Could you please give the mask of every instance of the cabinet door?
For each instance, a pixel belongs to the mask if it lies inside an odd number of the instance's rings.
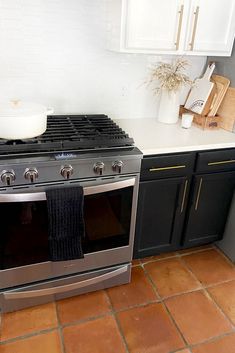
[[[186,50],[191,52],[191,54],[230,55],[233,43],[235,31],[235,0],[229,0],[217,1],[213,0],[192,0],[191,3],[188,26],[188,33],[185,46]]]
[[[184,245],[199,245],[211,242],[222,238],[225,225],[232,198],[235,185],[235,172],[227,173],[219,173],[203,175],[199,175],[195,177],[191,205],[189,212],[185,233]]]
[[[185,213],[185,209],[188,191],[188,180],[184,177],[179,177],[177,178],[140,182],[138,205],[136,225],[136,233],[134,251],[134,257],[138,258],[157,254],[164,251],[174,250],[180,242],[183,223]]]
[[[126,5],[125,40],[125,45],[126,49],[153,50],[160,52],[163,51],[174,51],[178,49],[180,37],[180,33],[182,29],[184,8],[183,5],[183,0],[125,0]]]

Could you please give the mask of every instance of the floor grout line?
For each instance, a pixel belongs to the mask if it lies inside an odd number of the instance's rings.
[[[56,326],[56,327],[48,329],[37,331],[27,334],[20,336],[19,336],[5,340],[0,342],[0,345],[3,345],[16,342],[17,341],[22,340],[36,336],[43,335],[51,332],[58,331],[58,326]]]
[[[61,324],[58,316],[58,323],[56,327],[48,329],[37,331],[32,332],[25,335],[19,336],[0,342],[0,344],[5,344],[17,341],[18,340],[26,339],[31,337],[36,336],[57,330],[62,330],[65,328],[78,325],[92,321],[96,320],[97,319],[103,318],[103,317],[112,315],[112,313],[110,310],[109,312],[99,315],[93,317],[85,318],[87,319],[76,320],[65,324]],[[53,302],[56,303],[56,301]]]
[[[212,245],[205,248],[194,250],[192,249],[194,248],[190,248],[189,247],[188,252],[182,253],[181,254],[179,249],[179,251],[176,251],[171,255],[163,257],[153,259],[155,258],[152,258],[152,260],[150,255],[150,259],[145,261],[146,262],[142,262],[142,258],[138,259],[135,260],[139,260],[141,265],[144,265],[148,263],[153,262],[161,261],[166,259],[182,257],[189,255],[196,254],[194,253],[202,252],[215,249],[215,246]],[[135,265],[133,266],[139,266],[137,265],[139,264]],[[156,256],[158,256],[157,254]],[[160,254],[159,256],[161,256]],[[190,250],[191,249],[193,250]],[[147,260],[147,257],[146,258]]]
[[[219,285],[224,284],[235,281],[235,278],[230,278],[232,279],[222,280],[218,282],[213,283],[204,285],[203,288],[208,289],[206,288],[211,288]]]
[[[209,284],[203,284],[197,277],[193,272],[191,269],[182,259],[182,263],[184,266],[190,273],[197,282],[199,286],[198,288],[191,289],[186,291],[182,291],[178,293],[174,293],[173,295],[167,296],[160,296],[158,292],[157,293],[159,297],[159,302],[160,302],[167,299],[182,295],[183,294],[189,294],[189,293],[201,290],[205,290],[205,289],[213,287],[227,283],[235,281],[235,278],[228,279],[213,283]],[[146,264],[142,264],[144,265],[138,265],[141,266],[144,270],[145,274],[147,274],[151,279],[151,275],[148,272],[148,271],[145,267]]]
[[[114,312],[114,318],[116,322],[119,332],[122,338],[122,340],[123,342],[127,353],[130,353],[128,345],[126,339],[124,332],[123,333],[122,328],[118,318],[116,314]]]
[[[138,265],[134,265],[133,267],[140,266],[143,270],[147,279],[151,285],[156,295],[156,301],[151,301],[131,306],[118,310],[114,310],[112,302],[107,291],[105,289],[105,293],[108,299],[110,306],[110,312],[80,320],[76,320],[65,324],[60,324],[57,302],[55,301],[56,314],[58,322],[58,326],[48,329],[38,331],[28,334],[16,337],[0,342],[0,345],[3,345],[21,340],[55,331],[58,331],[60,337],[62,349],[62,353],[66,353],[63,334],[63,328],[69,327],[81,324],[111,315],[113,316],[117,324],[118,329],[126,349],[126,352],[129,353],[129,349],[127,344],[126,339],[117,316],[119,312],[127,311],[135,308],[142,307],[156,303],[161,303],[165,308],[170,318],[183,340],[186,345],[185,349],[193,348],[205,343],[212,342],[235,333],[235,326],[229,317],[215,301],[207,290],[218,285],[234,281],[235,279],[231,279],[207,285],[202,284],[183,260],[182,257],[191,254],[195,254],[199,252],[206,251],[214,249],[226,259],[227,259],[230,264],[235,265],[219,250],[215,246],[203,249],[199,249],[190,253],[178,254],[171,256],[140,263]],[[232,330],[222,335],[216,336],[196,344],[190,345],[187,342],[182,333],[168,309],[164,301],[167,299],[182,295],[191,293],[197,291],[204,291],[205,295],[209,296],[213,303],[219,310],[225,318],[229,321],[232,326]],[[182,263],[200,284],[200,288],[180,293],[167,297],[161,297],[158,292],[157,288],[152,280],[152,279],[145,267],[146,263],[156,262],[169,259],[171,258],[179,258]],[[3,314],[0,312],[0,334],[2,329]],[[171,352],[175,353],[179,351],[179,349]]]
[[[185,345],[189,345],[188,344],[181,331],[175,321],[168,309],[165,303],[164,304],[164,300],[161,300],[160,302],[164,307],[166,311],[167,312],[170,319],[176,328],[177,331],[179,332],[180,336],[182,339]],[[161,298],[161,296],[159,294],[156,286],[148,272],[146,270],[146,275],[149,279],[152,285],[153,289],[155,289],[159,297]]]
[[[194,273],[184,260],[180,257],[179,260],[180,262],[183,266],[191,275],[197,283],[201,289],[203,286],[203,284],[201,282]]]
[[[114,309],[111,298],[110,297],[108,291],[105,290],[106,295],[109,301],[111,307],[111,311],[113,315],[115,321],[121,337],[127,353],[130,353],[129,350],[125,335],[124,334],[122,330],[122,329],[121,325],[117,316],[117,314]]]
[[[158,290],[156,286],[153,286],[152,278],[151,278],[146,269],[144,266],[144,264],[142,267],[145,275],[148,280],[148,281],[152,287],[157,298],[158,302],[160,302],[162,300],[160,294],[159,296]]]
[[[170,317],[171,318],[187,346],[183,349],[190,349],[195,347],[212,341],[215,340],[215,341],[224,337],[232,334],[235,333],[235,329],[234,325],[230,319],[222,310],[214,300],[212,299],[213,304],[219,309],[222,314],[230,323],[232,327],[231,326],[231,331],[227,332],[226,333],[209,339],[193,345],[191,345],[187,342],[177,324],[166,306],[165,302],[163,302],[167,299],[166,297],[162,298],[160,296],[161,300],[159,302],[163,304],[165,307]],[[199,291],[203,291],[207,293],[207,288],[221,284],[233,281],[234,279],[227,280],[219,282],[215,284],[211,284],[206,286],[203,285],[193,272],[182,259],[182,254],[180,254],[179,258],[187,269],[190,272],[200,285],[200,288],[186,292],[175,295],[168,297],[169,298],[170,298],[184,294],[188,294],[192,292]],[[151,277],[148,272],[145,268],[145,272],[154,287],[155,287],[155,283],[153,282]],[[203,249],[203,251],[210,250],[214,249],[212,248],[206,248],[208,249]],[[148,262],[146,263],[140,263],[143,268]],[[176,350],[171,353],[175,353],[180,352],[179,350]],[[192,254],[200,252],[199,251],[194,251]],[[168,258],[162,258],[161,260],[164,260]],[[183,256],[188,255],[190,254],[183,254]],[[174,259],[175,256],[170,257]],[[156,262],[160,260],[160,259],[157,259]]]
[[[165,301],[165,300],[186,294],[192,293],[198,291],[203,291],[209,294],[210,298],[211,296],[207,290],[207,289],[218,286],[219,285],[235,281],[235,279],[230,279],[222,281],[207,285],[203,285],[193,272],[183,260],[182,263],[187,270],[191,273],[194,278],[198,283],[200,287],[199,288],[191,289],[187,291],[183,291],[179,293],[176,293],[170,296],[163,297],[159,295],[160,299],[159,302]],[[146,268],[145,271],[145,272],[148,277],[149,279],[150,277],[150,282],[157,288],[151,277]],[[217,307],[218,305],[212,297],[213,304],[214,302]],[[223,313],[227,318],[227,316],[223,311]],[[229,321],[232,321],[229,319],[228,317]],[[233,322],[232,325],[234,326]]]
[[[235,331],[230,331],[232,332],[227,332],[221,335],[212,337],[206,340],[195,344],[189,345],[190,349],[195,348],[202,345],[209,343],[215,342],[225,337],[230,336],[234,334],[235,334]]]
[[[226,314],[220,306],[215,300],[212,295],[208,292],[206,288],[204,290],[206,294],[209,298],[214,304],[224,317],[225,318],[229,321],[233,328],[234,329],[235,329],[235,325],[228,315]]]
[[[211,247],[213,246],[204,249],[200,249],[183,253],[177,252],[176,252],[172,255],[167,256],[158,258],[152,258],[151,260],[151,255],[149,260],[147,260],[147,257],[145,261],[140,258],[141,259],[136,259],[134,260],[138,260],[141,262],[138,264],[131,265],[134,267],[141,265],[145,265],[149,263],[162,261],[164,260],[168,260],[174,258],[179,258],[190,255],[202,252],[209,251],[215,249],[215,247]],[[158,256],[157,254],[156,256]]]
[[[60,323],[58,308],[57,301],[55,301],[55,307],[57,319],[58,324],[58,328],[60,339],[62,351],[62,353],[66,353],[66,349],[64,341],[63,331],[61,326]]]
[[[224,337],[232,334],[235,333],[235,329],[234,325],[229,318],[224,312],[222,312],[226,319],[232,324],[232,330],[221,335],[213,337],[207,340],[205,340],[199,343],[191,345],[184,339],[183,333],[182,333],[167,307],[166,308],[168,313],[178,330],[186,343],[186,348],[184,349],[188,349],[196,347],[202,344],[204,344],[212,341],[213,340],[217,340]],[[190,269],[190,272],[192,272],[196,279],[200,284],[201,288],[194,290],[186,292],[182,292],[178,294],[168,297],[169,298],[173,298],[180,295],[187,294],[198,291],[203,291],[207,293],[207,287],[205,286],[201,283]],[[159,301],[165,306],[167,305],[163,302],[168,298],[163,298]],[[229,280],[228,280],[221,282],[217,284],[221,284],[233,281],[233,279]],[[219,310],[222,311],[222,309],[216,304],[212,298],[212,301]],[[146,274],[151,278],[150,273],[149,275],[146,269]],[[178,349],[171,353],[175,353],[179,351]],[[187,269],[188,269],[187,264],[185,264]],[[155,283],[151,281],[153,284],[154,287]]]
[[[132,305],[121,309],[115,310],[114,313],[116,314],[124,312],[130,310],[143,307],[153,304],[157,304],[163,302],[160,300],[154,300],[156,301],[152,300],[154,301],[147,301],[143,303],[139,304]]]
[[[206,288],[201,287],[203,288],[187,292],[183,292],[173,296],[160,299],[156,299],[156,301],[150,301],[135,305],[131,306],[118,310],[114,310],[110,299],[110,302],[113,309],[108,312],[104,313],[105,314],[95,316],[80,320],[76,320],[65,324],[61,324],[58,317],[58,324],[56,327],[48,329],[33,332],[33,333],[28,334],[16,337],[0,342],[0,345],[5,344],[32,337],[58,330],[63,330],[63,328],[79,325],[80,325],[87,322],[92,321],[108,316],[113,315],[116,319],[116,314],[134,309],[144,307],[152,304],[156,304],[159,303],[164,305],[165,307],[165,300],[167,299],[186,294],[189,294],[193,292],[206,290]],[[153,287],[154,290],[158,293],[156,288],[152,281],[151,276],[150,278],[150,282]],[[228,334],[234,332],[235,332],[235,330],[234,329],[227,333]],[[226,314],[224,312],[223,314],[227,318],[228,318]],[[148,272],[145,276],[149,276]],[[106,293],[109,299],[108,293]],[[172,317],[170,313],[171,319]]]
[[[203,252],[215,249],[214,244],[212,247],[212,245],[201,249],[193,250],[193,248],[190,249],[192,250],[188,249],[188,251],[183,252],[182,253],[180,249],[178,252],[179,256],[184,256],[191,255],[197,253]]]
[[[129,311],[130,310],[147,306],[152,304],[156,304],[160,303],[161,304],[165,304],[164,301],[169,298],[162,298],[164,299],[154,301],[150,301],[135,305],[131,306],[118,310],[113,310],[104,314],[95,316],[80,320],[77,320],[64,324],[57,323],[59,325],[53,328],[44,330],[36,331],[32,333],[21,336],[18,336],[14,338],[7,340],[1,342],[0,344],[10,343],[11,342],[32,337],[32,336],[36,336],[57,330],[78,325],[92,321],[97,320],[106,316],[115,315],[121,312]],[[191,293],[192,292],[187,292],[185,293],[181,293],[175,296],[178,296]],[[175,297],[174,295],[173,297],[169,297],[171,298]]]
[[[66,328],[83,324],[103,318],[107,316],[111,316],[112,315],[112,311],[110,311],[103,314],[98,315],[90,317],[84,319],[76,320],[63,324],[61,324],[58,326],[62,329]]]
[[[167,353],[180,353],[187,349],[188,351],[189,349],[189,353],[192,353],[190,348],[189,347],[185,347],[185,348],[178,350],[174,350]]]

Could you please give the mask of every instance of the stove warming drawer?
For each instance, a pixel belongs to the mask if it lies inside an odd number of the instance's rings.
[[[131,264],[122,264],[124,265],[115,266],[81,274],[64,277],[59,279],[55,279],[41,283],[32,284],[28,286],[19,287],[16,289],[4,291],[0,292],[0,306],[2,312],[6,312],[13,311],[32,306],[46,303],[57,300],[65,299],[65,298],[93,291],[103,289],[122,284],[129,283],[131,275]]]

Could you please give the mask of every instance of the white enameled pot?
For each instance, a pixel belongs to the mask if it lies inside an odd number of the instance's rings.
[[[42,105],[34,103],[28,102],[24,102],[15,100],[2,104],[0,102],[0,138],[7,139],[7,140],[24,139],[32,138],[40,135],[46,131],[47,125],[47,115],[52,114],[54,109],[48,108]]]

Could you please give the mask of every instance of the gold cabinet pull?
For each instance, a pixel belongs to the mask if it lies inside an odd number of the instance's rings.
[[[178,165],[176,166],[161,167],[151,168],[150,167],[149,172],[163,171],[166,170],[179,169],[184,168],[187,166],[185,165]]]
[[[181,5],[179,12],[178,10],[179,18],[177,33],[176,42],[175,41],[176,50],[180,49],[179,48],[179,45],[181,33],[182,24],[183,16],[184,9],[184,5]]]
[[[185,200],[187,189],[188,184],[188,180],[186,180],[185,183],[184,188],[182,201],[181,206],[180,213],[182,213],[184,209]]]
[[[226,160],[222,161],[210,162],[209,161],[208,166],[219,165],[226,164],[235,163],[235,162],[234,158],[233,160]]]
[[[194,21],[192,33],[191,43],[190,41],[189,45],[191,48],[192,51],[194,49],[194,45],[196,33],[198,20],[199,12],[199,6],[197,6],[195,11],[194,12]]]
[[[197,211],[200,197],[202,184],[202,178],[200,178],[199,186],[196,199],[195,207],[195,211]]]

